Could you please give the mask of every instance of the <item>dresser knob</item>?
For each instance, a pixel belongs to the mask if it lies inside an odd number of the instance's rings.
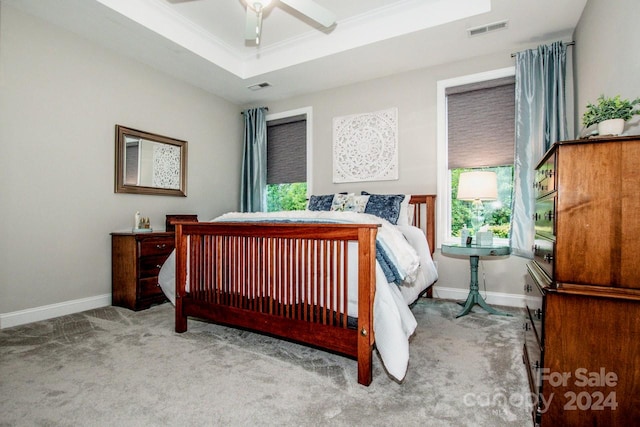
[[[523,323],[523,328],[525,331],[529,331],[530,330],[530,326],[528,322],[524,324]]]
[[[156,265],[156,268],[160,268],[158,269],[162,268],[162,265]]]
[[[553,260],[553,255],[549,254],[547,254],[544,256],[544,260],[549,263]]]
[[[535,317],[538,319],[541,319],[542,317],[542,311],[539,307],[538,309],[536,309],[534,313],[535,313]]]
[[[164,249],[166,246],[166,244],[158,244],[157,243],[156,248],[160,249]]]

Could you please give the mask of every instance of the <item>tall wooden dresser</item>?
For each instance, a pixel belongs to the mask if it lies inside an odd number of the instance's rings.
[[[524,360],[526,364],[534,403],[533,422],[542,426],[632,426],[640,421],[640,136],[558,142],[553,145],[537,166],[535,184],[536,200],[534,260],[527,265]]]
[[[112,304],[128,308],[132,310],[140,310],[148,308],[153,304],[164,302],[166,298],[158,284],[158,274],[163,264],[175,247],[175,238],[173,232],[154,232],[142,233],[117,232],[111,233],[112,239]]]

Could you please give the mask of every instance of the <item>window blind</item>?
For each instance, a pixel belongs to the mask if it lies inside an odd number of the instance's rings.
[[[514,162],[515,116],[515,77],[507,77],[487,81],[447,88],[445,92],[447,99],[448,143],[448,169],[461,168],[471,168],[510,165]]]
[[[274,184],[303,182],[307,182],[306,159],[307,155],[306,150],[306,115],[300,115],[267,122],[267,184]]]

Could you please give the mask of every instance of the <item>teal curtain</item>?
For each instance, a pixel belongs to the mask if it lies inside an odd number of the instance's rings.
[[[550,45],[542,45],[537,48],[516,53],[516,104],[514,190],[512,206],[511,242],[512,254],[532,258],[535,233],[534,228],[533,216],[535,209],[533,188],[535,167],[545,153],[554,142],[567,139],[566,104],[565,88],[566,74],[566,45],[562,42],[556,42]]]
[[[240,212],[260,212],[265,210],[266,204],[267,158],[267,141],[266,108],[262,107],[259,108],[249,109],[242,112],[244,119],[243,153],[240,198]]]

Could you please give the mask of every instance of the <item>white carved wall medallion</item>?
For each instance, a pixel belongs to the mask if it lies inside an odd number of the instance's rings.
[[[397,108],[392,108],[376,112],[337,117],[333,118],[333,183],[392,180],[398,179],[398,141]]]

